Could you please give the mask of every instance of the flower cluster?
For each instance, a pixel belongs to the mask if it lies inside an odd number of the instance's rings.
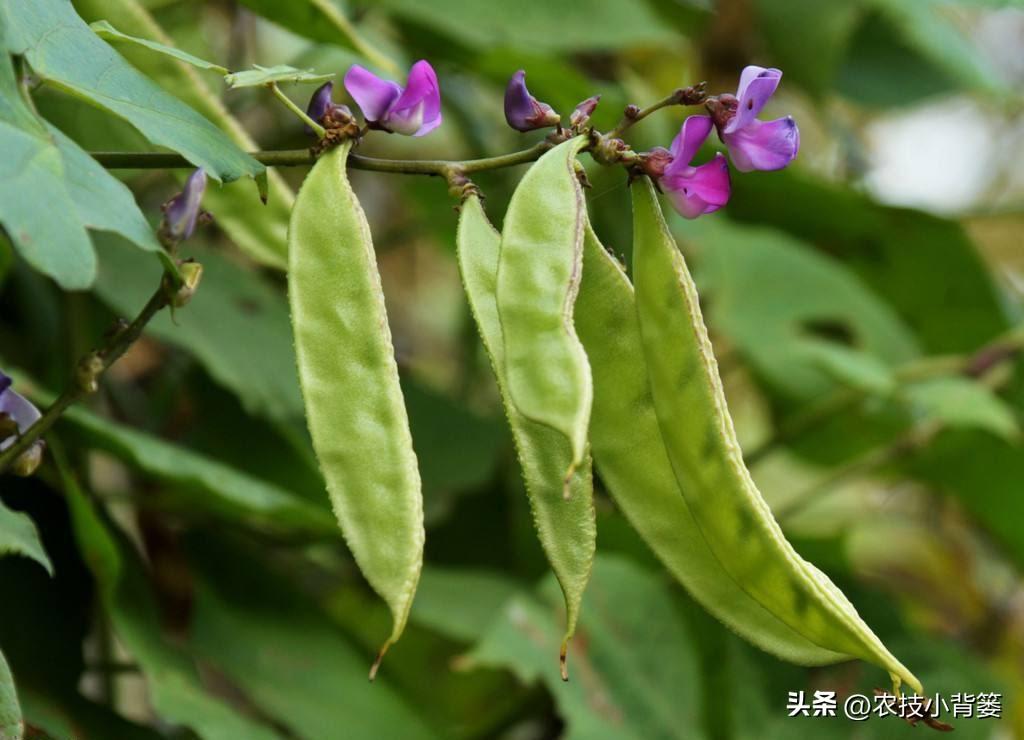
[[[694,166],[692,161],[714,127],[737,171],[776,170],[786,167],[797,155],[799,148],[799,129],[791,116],[761,122],[757,117],[780,84],[781,70],[751,65],[742,70],[736,95],[722,94],[704,100],[708,115],[689,116],[669,149],[659,147],[637,156],[642,170],[656,180],[683,217],[692,218],[718,210],[728,202],[732,186],[727,158],[719,152],[707,163]],[[441,124],[440,90],[435,72],[428,62],[422,59],[411,67],[406,86],[381,78],[356,64],[345,73],[344,87],[359,106],[369,128],[413,136],[423,136]],[[514,73],[506,88],[504,109],[507,125],[521,132],[556,126],[561,133],[561,116],[548,104],[538,100],[528,91],[524,69]],[[332,83],[326,83],[314,93],[306,113],[318,123],[331,119],[352,120],[349,109],[331,102]],[[599,95],[581,102],[570,116],[569,126],[573,133],[581,131],[599,102]],[[619,151],[629,148],[617,141]]]
[[[766,123],[756,118],[777,88],[782,76],[779,69],[748,66],[743,70],[736,95],[723,94],[709,99],[705,103],[710,115],[687,117],[669,152],[660,147],[643,155],[645,171],[657,179],[679,212],[688,219],[716,211],[728,202],[731,188],[728,166],[723,155],[717,152],[711,162],[693,167],[690,162],[714,127],[728,150],[733,166],[741,172],[783,169],[796,157],[799,149],[799,129],[790,115]]]

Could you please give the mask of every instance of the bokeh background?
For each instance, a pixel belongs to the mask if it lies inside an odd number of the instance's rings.
[[[59,738],[761,738],[900,737],[930,732],[894,719],[786,718],[788,691],[867,692],[888,685],[884,673],[861,662],[806,670],[757,652],[702,611],[656,561],[597,482],[599,556],[570,659],[573,681],[558,680],[559,597],[536,540],[494,384],[463,297],[454,258],[455,204],[439,179],[356,172],[352,177],[372,224],[427,500],[426,568],[407,634],[388,656],[374,686],[365,675],[390,618],[360,576],[337,531],[303,425],[282,274],[256,266],[237,245],[283,240],[288,202],[260,206],[251,183],[232,183],[216,195],[215,220],[186,245],[207,271],[192,305],[155,321],[144,339],[107,375],[100,393],[54,428],[47,462],[34,479],[0,479],[2,503],[33,518],[54,568],[53,577],[27,558],[0,558],[0,640],[31,727]],[[745,64],[780,67],[783,81],[762,118],[793,114],[803,137],[799,158],[785,172],[734,174],[732,202],[720,214],[671,224],[698,280],[726,391],[754,476],[798,550],[832,576],[890,648],[934,692],[1002,695],[1002,719],[953,720],[958,738],[1024,738],[1024,450],[1021,446],[1024,376],[1019,356],[1024,291],[1024,8],[993,0],[514,0],[381,0],[377,2],[130,0],[74,0],[86,21],[105,19],[124,32],[166,41],[231,68],[286,63],[341,75],[351,63],[368,63],[331,21],[331,8],[353,22],[361,39],[400,67],[426,57],[440,76],[446,122],[424,140],[373,134],[360,152],[394,158],[477,158],[528,146],[544,134],[516,134],[503,124],[502,95],[508,76],[523,67],[532,93],[565,114],[590,94],[603,95],[593,123],[607,130],[627,103],[648,104],[681,86],[707,79],[711,92],[733,92]],[[74,363],[118,317],[135,315],[156,283],[160,265],[110,236],[95,234],[101,276],[92,291],[68,294],[32,271],[0,240],[0,354],[35,393],[62,388]],[[221,81],[135,47],[117,47],[131,62],[219,124],[241,126],[262,150],[306,147],[300,125],[263,90],[224,91]],[[32,91],[40,113],[92,151],[142,151],[149,145],[119,120],[44,85]],[[590,214],[604,242],[628,261],[630,217],[625,173],[588,163]],[[153,221],[183,173],[121,171]],[[628,133],[634,147],[668,146],[688,111],[674,108],[651,117]],[[479,175],[489,214],[498,225],[522,168]],[[307,168],[278,171],[294,191]],[[286,89],[303,106],[310,89]]]

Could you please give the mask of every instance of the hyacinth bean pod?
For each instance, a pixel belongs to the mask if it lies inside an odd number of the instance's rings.
[[[371,680],[386,649],[398,639],[405,626],[422,567],[424,532],[421,484],[397,369],[375,255],[366,218],[346,176],[346,161],[352,143],[346,142],[319,158],[300,189],[289,225],[289,294],[299,375],[312,441],[338,521],[352,554],[368,582],[387,603],[393,616],[393,628],[371,670]]]
[[[457,236],[457,252],[460,271],[471,310],[492,365],[508,417],[540,541],[563,592],[566,605],[566,630],[561,653],[563,678],[567,677],[565,660],[567,644],[574,631],[584,590],[589,579],[596,547],[596,529],[590,460],[586,458],[569,479],[570,496],[567,501],[563,496],[563,476],[572,459],[572,451],[568,440],[556,431],[523,416],[510,401],[504,369],[504,346],[495,295],[501,242],[500,236],[490,224],[477,197],[471,195],[462,205]]]
[[[592,367],[594,396],[590,436],[596,467],[617,505],[662,563],[709,612],[756,646],[786,660],[805,665],[821,665],[849,658],[845,655],[817,646],[763,607],[738,584],[723,567],[701,533],[678,486],[662,440],[645,369],[633,287],[617,261],[607,253],[588,223],[584,243],[583,274],[576,306],[575,323]]]
[[[825,574],[801,558],[786,539],[745,466],[729,412],[694,285],[683,258],[667,228],[651,182],[644,178],[633,186],[634,220],[634,276],[639,327],[654,406],[672,469],[694,519],[710,548],[732,580],[768,611],[819,648],[873,662],[888,671],[897,691],[903,681],[918,693],[923,693],[920,682],[890,653],[859,616],[853,606]]]
[[[587,434],[593,390],[587,358],[571,320],[581,272],[583,229],[585,211],[581,187],[575,173],[576,157],[587,139],[578,136],[551,149],[530,168],[518,185],[509,204],[503,228],[497,282],[497,303],[503,334],[508,393],[515,408],[526,417],[554,429],[568,439],[572,450],[572,463],[565,476],[584,461],[587,447]]]

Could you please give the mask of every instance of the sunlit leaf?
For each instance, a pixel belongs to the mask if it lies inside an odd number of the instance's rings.
[[[1019,435],[1020,429],[1012,408],[988,388],[977,381],[962,377],[943,377],[913,383],[903,388],[903,393],[910,404],[927,418],[937,420],[950,427],[972,427],[986,430],[996,435],[1012,440]]]
[[[85,99],[128,121],[154,143],[177,151],[216,180],[230,181],[242,176],[254,177],[263,171],[263,166],[236,146],[221,130],[190,108],[156,86],[131,66],[81,20],[67,0],[36,0],[31,3],[18,3],[16,13],[12,4],[4,4],[7,46],[16,52],[24,54],[36,74],[49,84]]]

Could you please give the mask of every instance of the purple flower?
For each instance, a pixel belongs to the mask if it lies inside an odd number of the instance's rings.
[[[728,202],[730,194],[730,177],[726,158],[718,152],[710,162],[694,167],[690,162],[710,132],[713,124],[709,116],[692,116],[687,118],[671,147],[672,161],[665,166],[660,185],[669,196],[678,212],[686,218],[692,219],[704,214],[716,211]]]
[[[525,83],[525,70],[518,70],[512,77],[507,85],[504,102],[505,116],[509,126],[518,131],[524,132],[556,125],[560,122],[560,116],[547,104],[539,101],[530,94]]]
[[[162,229],[170,237],[178,241],[186,239],[192,235],[199,215],[201,202],[206,186],[206,176],[203,169],[199,168],[192,173],[187,180],[182,192],[175,196],[164,205],[164,223]]]
[[[325,126],[347,122],[351,117],[351,112],[347,106],[334,103],[332,99],[333,82],[329,81],[323,84],[313,93],[308,104],[306,112],[310,119]],[[307,134],[312,135],[313,131],[308,125],[303,127]]]
[[[570,125],[574,127],[578,127],[586,124],[590,118],[600,101],[601,95],[595,95],[584,100],[577,105],[570,117]]]
[[[7,422],[7,424],[0,424],[0,430],[12,422],[18,433],[23,433],[37,421],[41,415],[37,408],[22,396],[11,389],[12,380],[0,370],[0,422]],[[0,450],[4,450],[14,443],[14,436],[5,436],[0,432]]]
[[[439,86],[435,72],[427,61],[419,60],[411,67],[405,89],[392,81],[382,79],[359,65],[353,65],[345,75],[344,82],[346,89],[361,109],[366,120],[376,128],[405,135],[422,136],[436,128],[442,121]]]
[[[778,87],[782,74],[781,70],[750,65],[743,70],[736,96],[722,95],[708,102],[719,136],[729,150],[734,166],[741,171],[783,169],[796,157],[799,149],[799,131],[793,118],[789,116],[766,122],[758,120],[757,116]]]

